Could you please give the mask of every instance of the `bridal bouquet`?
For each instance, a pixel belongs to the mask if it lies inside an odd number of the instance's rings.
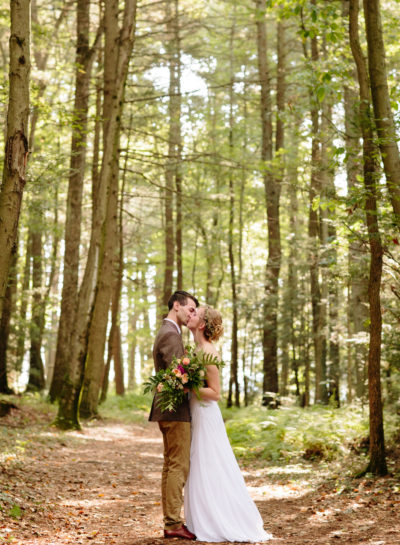
[[[187,390],[194,391],[197,397],[200,398],[199,388],[203,386],[206,375],[206,367],[212,364],[222,368],[224,364],[214,356],[201,351],[195,352],[195,347],[189,345],[186,346],[184,355],[180,358],[173,357],[170,367],[158,371],[156,375],[150,377],[144,384],[144,393],[153,392],[158,392],[157,402],[162,411],[167,411],[174,412],[183,401]]]

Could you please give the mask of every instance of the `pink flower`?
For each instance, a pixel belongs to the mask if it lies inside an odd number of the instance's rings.
[[[157,386],[157,391],[160,392],[163,390],[163,384],[161,383],[160,382]]]
[[[179,368],[175,368],[177,369],[173,369],[173,371],[172,371],[175,375],[177,378],[181,378],[182,374],[182,373]]]
[[[181,366],[183,365],[178,365],[177,369],[179,369],[179,370],[182,374],[185,373],[185,369]]]
[[[189,365],[190,363],[190,359],[187,357],[186,357],[182,359],[182,364],[185,365]]]
[[[184,373],[181,378],[183,384],[186,384],[188,382],[189,378],[187,373]]]

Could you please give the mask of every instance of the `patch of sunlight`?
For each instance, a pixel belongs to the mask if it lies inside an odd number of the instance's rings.
[[[118,503],[119,504],[123,503],[131,505],[131,498],[116,498],[114,495],[113,498],[107,498],[103,496],[98,498],[89,500],[85,499],[80,500],[78,499],[74,500],[70,499],[66,499],[63,501],[59,501],[58,504],[69,508],[73,507],[80,508],[88,508],[88,507],[97,509],[104,508],[107,503],[112,502],[112,504]]]
[[[135,442],[142,443],[162,443],[162,436],[158,438],[139,437],[136,437],[135,435]]]
[[[146,457],[159,458],[163,459],[163,454],[161,453],[156,452],[152,451],[154,452],[143,452],[139,453],[139,456],[146,458]]]
[[[297,498],[306,495],[310,491],[305,487],[289,485],[269,484],[270,485],[258,486],[260,487],[252,486],[246,486],[251,496],[255,500],[278,499],[283,499],[291,497],[295,497]]]
[[[277,466],[269,467],[267,473],[269,475],[280,474],[284,475],[296,473],[297,474],[310,474],[316,471],[311,467],[306,467],[293,464],[291,465],[289,464],[285,466]]]
[[[76,430],[66,432],[66,435],[74,437],[81,439],[85,439],[95,441],[110,442],[115,440],[115,437],[128,437],[132,433],[126,429],[128,428],[121,426],[111,426],[113,427],[91,428],[87,428],[80,431]]]

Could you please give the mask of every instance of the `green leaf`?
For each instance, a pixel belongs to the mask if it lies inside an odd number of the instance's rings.
[[[21,508],[16,504],[14,504],[12,508],[11,508],[9,512],[9,516],[13,518],[20,518],[22,515]]]
[[[314,211],[318,210],[318,209],[320,205],[320,198],[319,196],[315,196],[312,203],[312,210]]]
[[[324,86],[321,86],[317,88],[317,96],[319,101],[322,102],[326,94],[326,90]]]

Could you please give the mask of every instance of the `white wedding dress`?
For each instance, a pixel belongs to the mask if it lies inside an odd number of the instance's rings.
[[[197,535],[197,541],[216,542],[246,542],[251,543],[267,541],[273,537],[263,529],[263,521],[255,504],[248,494],[244,480],[230,444],[220,410],[216,401],[200,401],[192,394],[190,400],[191,418],[191,437],[190,469],[184,492],[184,505],[186,524],[189,530]]]

